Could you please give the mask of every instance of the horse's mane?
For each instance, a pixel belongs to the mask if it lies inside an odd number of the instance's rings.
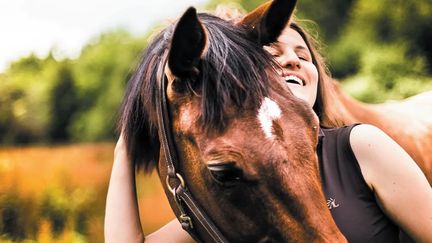
[[[268,94],[269,76],[276,66],[271,56],[264,51],[260,45],[249,38],[247,30],[210,14],[201,13],[197,15],[207,31],[209,46],[200,63],[200,73],[196,80],[185,80],[193,84],[191,89],[201,96],[201,109],[198,121],[204,131],[222,131],[227,124],[227,108],[234,108],[239,111],[247,107],[256,107],[263,97]],[[157,134],[157,121],[156,110],[157,100],[155,88],[158,81],[164,79],[164,67],[167,62],[169,49],[175,25],[172,24],[160,32],[147,47],[134,75],[130,79],[123,102],[119,124],[119,128],[125,138],[129,159],[136,164],[142,164],[148,172],[159,160],[159,140]]]

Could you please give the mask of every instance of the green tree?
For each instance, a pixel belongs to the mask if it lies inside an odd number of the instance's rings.
[[[50,105],[51,123],[49,129],[49,135],[52,142],[65,142],[70,140],[69,128],[72,123],[72,120],[78,109],[79,101],[77,91],[71,69],[70,63],[66,61],[59,66],[57,75],[54,82],[54,86],[51,92],[51,99],[49,103]]]
[[[56,71],[57,61],[51,56],[41,59],[34,55],[30,55],[10,64],[10,68],[1,76],[0,91],[1,101],[0,112],[0,130],[5,132],[0,138],[2,143],[30,143],[47,141],[47,128],[49,124],[49,109],[47,100],[52,83],[52,78]]]
[[[80,57],[75,62],[73,66],[73,73],[76,78],[76,84],[78,92],[79,102],[79,111],[74,118],[70,132],[73,136],[73,141],[95,141],[100,140],[113,139],[115,132],[115,126],[117,119],[117,114],[122,98],[125,85],[140,55],[146,44],[146,38],[142,38],[133,37],[124,30],[119,30],[108,33],[102,34],[95,41],[84,48]]]

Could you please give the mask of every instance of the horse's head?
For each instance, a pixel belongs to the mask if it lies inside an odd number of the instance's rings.
[[[260,46],[275,40],[288,21],[294,7],[293,1],[274,1],[261,9],[258,20],[247,18],[240,24],[233,24],[208,14],[196,14],[195,9],[189,9],[177,22],[160,33],[148,47],[141,64],[129,85],[125,99],[121,128],[127,141],[130,158],[149,169],[157,164],[164,186],[167,172],[164,152],[159,143],[156,107],[159,101],[155,89],[160,79],[167,83],[167,95],[169,115],[177,155],[180,162],[177,169],[182,175],[191,193],[227,238],[236,242],[327,241],[343,238],[338,231],[327,208],[320,184],[316,151],[318,132],[318,119],[306,103],[294,97],[284,82],[274,71],[277,65]],[[173,209],[180,216],[170,191],[166,190]],[[202,230],[197,226],[198,234]]]

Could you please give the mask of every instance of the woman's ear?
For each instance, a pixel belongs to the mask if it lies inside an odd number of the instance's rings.
[[[238,24],[246,27],[250,29],[250,33],[251,37],[257,40],[260,45],[266,45],[276,41],[279,36],[285,27],[289,24],[291,19],[293,15],[297,0],[272,0],[274,1],[269,1],[261,5],[241,19]]]
[[[198,18],[195,8],[190,7],[179,20],[175,28],[169,52],[168,62],[168,66],[172,74],[179,79],[184,79],[196,76],[199,74],[199,63],[206,44],[206,35],[203,27]]]

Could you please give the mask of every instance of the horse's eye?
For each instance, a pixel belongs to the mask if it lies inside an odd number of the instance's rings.
[[[208,168],[212,177],[215,181],[223,186],[225,186],[229,187],[233,186],[238,182],[242,180],[243,176],[243,171],[231,163],[226,164],[208,165]]]

